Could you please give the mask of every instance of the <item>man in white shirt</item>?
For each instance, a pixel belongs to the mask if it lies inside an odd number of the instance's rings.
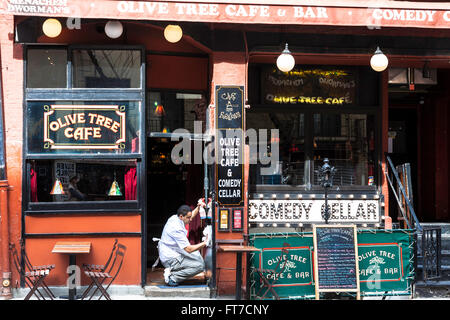
[[[208,239],[198,244],[191,245],[187,237],[187,232],[186,225],[198,214],[200,206],[204,204],[199,203],[193,211],[188,205],[183,205],[177,210],[177,214],[170,217],[164,227],[161,238],[159,242],[158,248],[160,260],[165,268],[164,275],[166,283],[170,286],[176,286],[183,281],[203,271],[206,266],[199,250],[206,246]]]

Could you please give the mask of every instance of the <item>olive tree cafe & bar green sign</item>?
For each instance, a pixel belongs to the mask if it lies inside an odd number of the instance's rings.
[[[43,123],[44,135],[43,140],[44,148],[57,149],[123,149],[126,138],[126,119],[125,106],[113,105],[44,105],[44,125]]]
[[[301,232],[297,233],[265,233],[249,234],[249,244],[261,249],[261,252],[250,253],[250,298],[254,300],[260,299],[267,289],[255,269],[274,269],[280,256],[287,265],[283,272],[275,276],[270,273],[264,273],[281,299],[315,299],[314,253],[313,232]],[[369,296],[398,295],[412,295],[412,282],[414,278],[414,264],[413,260],[414,244],[412,230],[395,230],[369,229],[367,230],[357,230],[357,237],[360,297]],[[274,299],[269,289],[264,299]],[[281,254],[284,247],[285,253]]]

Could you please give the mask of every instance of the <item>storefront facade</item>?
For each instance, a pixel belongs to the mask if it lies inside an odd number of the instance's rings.
[[[2,269],[4,279],[19,280],[8,255],[8,244],[23,241],[32,262],[61,265],[48,280],[48,285],[61,286],[66,283],[66,257],[50,253],[55,242],[70,239],[92,242],[92,252],[77,262],[103,264],[116,237],[128,247],[124,265],[115,285],[145,285],[157,252],[152,237],[159,237],[166,219],[183,203],[194,205],[206,193],[216,201],[211,221],[216,245],[241,243],[256,234],[308,232],[315,224],[324,224],[324,189],[317,174],[326,157],[337,170],[328,197],[331,212],[329,222],[383,230],[392,228],[398,213],[384,173],[387,168],[386,153],[398,164],[411,162],[415,210],[420,221],[433,222],[448,221],[449,172],[448,107],[450,5],[445,3],[385,1],[374,6],[346,0],[335,4],[257,1],[9,1],[2,1],[0,39],[6,175],[2,181]],[[211,287],[220,295],[235,292],[235,254],[214,251]],[[275,61],[287,44],[296,62],[291,72],[279,72]],[[370,59],[378,46],[389,58],[389,68],[379,73],[370,68]],[[78,176],[78,188],[87,196],[81,201],[54,191],[55,186],[68,190],[73,176]],[[184,32],[180,41],[171,44],[163,35],[167,24],[179,24]],[[55,37],[46,36],[41,28],[48,18],[57,18],[63,30]],[[105,34],[105,24],[110,20],[121,21],[119,36]],[[191,241],[198,241],[203,223],[190,231]],[[252,264],[244,258],[244,267]]]

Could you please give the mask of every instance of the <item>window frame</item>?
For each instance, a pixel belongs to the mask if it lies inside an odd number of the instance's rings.
[[[23,209],[25,215],[32,214],[65,214],[88,213],[144,213],[145,195],[145,176],[146,118],[145,47],[133,45],[51,45],[29,44],[24,46],[23,56],[24,68],[23,131],[23,175],[22,179]],[[29,121],[26,110],[28,103],[34,101],[74,101],[93,102],[107,101],[128,102],[133,101],[141,103],[141,116],[139,120],[141,133],[139,141],[139,152],[124,154],[89,154],[75,153],[53,154],[29,154],[28,149],[28,131]],[[30,198],[30,178],[31,160],[67,160],[80,161],[95,159],[100,161],[109,159],[122,160],[136,160],[137,190],[137,200],[69,202],[41,202],[31,203]],[[141,55],[140,72],[140,88],[73,88],[72,77],[72,50],[139,50]],[[67,77],[66,88],[27,88],[27,58],[29,49],[62,49],[67,49],[67,62],[66,71]]]
[[[375,153],[375,165],[382,159],[381,136],[381,106],[352,106],[332,107],[312,105],[264,104],[252,105],[251,109],[247,110],[247,119],[256,113],[269,113],[276,109],[278,113],[303,113],[305,118],[305,161],[309,160],[313,161],[313,151],[312,140],[314,136],[313,114],[364,114],[374,116],[375,124],[375,130],[374,135],[376,148]],[[313,185],[313,166],[310,166],[310,185],[306,184],[298,185],[278,185],[258,184],[252,183],[251,178],[249,183],[250,193],[267,192],[298,192],[300,190],[308,192],[323,192],[323,188],[319,185]],[[355,185],[333,186],[330,190],[351,191],[360,191],[370,193],[376,193],[381,187],[381,171],[378,165],[374,166],[376,182],[373,186]]]

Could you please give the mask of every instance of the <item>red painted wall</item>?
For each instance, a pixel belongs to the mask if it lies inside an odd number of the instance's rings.
[[[23,48],[21,44],[14,44],[14,24],[13,17],[0,16],[0,36],[3,83],[3,98],[5,114],[6,155],[9,182],[12,188],[9,193],[10,233],[10,242],[14,242],[18,248],[21,236],[22,198],[23,93]],[[205,54],[204,49],[187,36],[177,44],[171,44],[164,40],[162,29],[133,23],[126,23],[124,36],[115,40],[109,39],[101,30],[102,24],[82,25],[81,30],[64,30],[58,38],[52,39],[43,36],[38,40],[42,43],[81,44],[116,44],[143,45],[146,50],[161,52],[179,52],[191,54]],[[141,232],[141,215],[80,215],[25,216],[25,232],[29,234],[45,233],[100,232]],[[208,91],[208,58],[151,55],[147,55],[147,87]],[[26,240],[26,250],[33,264],[56,264],[56,268],[48,278],[48,285],[66,285],[68,258],[64,255],[51,253],[54,244],[58,241],[73,239],[92,242],[92,252],[88,255],[80,255],[77,261],[78,266],[83,263],[104,264],[111,250],[114,238],[106,237],[80,237],[40,238],[34,237]],[[141,268],[142,260],[141,237],[120,237],[118,241],[127,246],[125,261],[121,272],[115,282],[117,284],[137,285],[141,283]],[[12,284],[18,280],[18,274],[14,271]],[[83,274],[82,284],[87,282]],[[6,266],[1,266],[4,271]]]

